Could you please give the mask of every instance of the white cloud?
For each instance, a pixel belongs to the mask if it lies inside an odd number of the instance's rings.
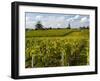
[[[55,17],[57,16],[47,16],[49,17],[45,17],[44,21],[42,21],[42,24],[46,27],[56,27],[54,28],[58,27],[62,27],[66,21],[65,22],[65,18],[66,17],[62,16],[57,17],[59,16]]]
[[[34,29],[35,27],[36,22],[34,21],[28,21],[26,24],[26,28],[30,28]]]
[[[75,15],[75,16],[67,19],[66,21],[71,22],[75,20],[79,19],[80,16],[79,15]]]
[[[88,21],[88,18],[86,17],[82,17],[84,18],[81,18],[80,22],[83,22],[81,23],[86,22]]]
[[[64,15],[63,17],[61,17],[63,16],[59,17],[56,19],[60,20],[60,21],[65,19]]]
[[[40,15],[38,15],[38,17],[37,15],[35,19],[38,20],[40,20],[44,17]]]
[[[81,16],[77,15],[73,17],[73,19],[77,19]]]
[[[70,18],[65,21],[71,22],[75,20],[72,18]]]
[[[61,27],[61,24],[57,24],[57,27]]]
[[[65,19],[65,17],[63,16],[55,17],[57,16],[49,16],[44,18],[46,19],[44,20],[51,21],[55,21],[53,22],[60,21],[64,21]]]
[[[32,18],[27,16],[26,19],[27,22],[32,21]]]

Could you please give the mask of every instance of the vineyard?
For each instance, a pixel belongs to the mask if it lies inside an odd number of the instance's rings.
[[[32,30],[26,31],[25,46],[25,67],[27,68],[31,68],[46,67],[50,67],[67,66],[77,66],[88,65],[89,63],[89,29],[53,29],[49,30]]]

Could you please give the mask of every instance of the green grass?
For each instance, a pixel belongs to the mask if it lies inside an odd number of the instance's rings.
[[[88,65],[89,63],[89,29],[80,29],[82,30],[78,29],[53,29],[51,30],[36,30],[26,31],[26,37],[25,42],[26,40],[25,45],[26,45],[25,50],[25,58],[26,56],[25,67],[28,68],[32,68],[33,66],[36,67],[49,67],[66,66],[73,66]],[[32,65],[32,58],[33,58],[34,63]]]
[[[71,33],[73,30],[69,29],[65,30],[67,29],[55,29],[49,30],[51,29],[47,30],[35,30],[27,31],[26,33],[26,37],[54,37],[59,36],[57,37],[64,36],[65,36]]]

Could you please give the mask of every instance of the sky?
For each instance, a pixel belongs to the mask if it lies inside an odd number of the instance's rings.
[[[80,14],[82,15],[78,14],[66,14],[52,13],[45,13],[31,12],[26,12],[25,15],[25,19],[26,21],[25,22],[26,28],[33,29],[35,29],[35,26],[38,21],[41,21],[41,25],[42,24],[44,28],[51,28],[49,27],[54,28],[64,28],[68,27],[68,24],[70,24],[71,28],[77,28],[85,26],[89,26],[89,19],[90,19],[89,15]]]

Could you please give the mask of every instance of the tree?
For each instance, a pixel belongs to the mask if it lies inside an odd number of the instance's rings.
[[[69,22],[67,29],[71,29],[71,26]]]
[[[36,30],[41,29],[43,29],[43,24],[42,26],[41,21],[38,21],[35,26],[36,28],[35,27]]]
[[[89,26],[87,26],[86,29],[89,29]]]

